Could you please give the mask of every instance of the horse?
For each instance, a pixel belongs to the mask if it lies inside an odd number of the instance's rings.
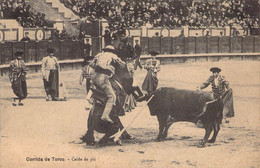
[[[125,112],[123,106],[125,102],[127,95],[134,94],[138,97],[142,96],[142,92],[141,92],[139,87],[133,86],[133,75],[129,70],[129,66],[130,62],[129,62],[122,66],[116,62],[114,62],[115,69],[115,73],[111,79],[110,77],[110,81],[114,90],[116,94],[117,99],[116,100],[116,104],[113,108],[110,114],[110,118],[112,119],[113,123],[111,123],[101,120],[101,116],[103,112],[107,100],[106,96],[101,89],[91,87],[92,93],[93,91],[92,98],[94,99],[93,104],[88,117],[87,124],[88,129],[86,133],[81,139],[86,143],[87,146],[93,146],[95,143],[94,135],[94,131],[106,134],[97,142],[100,144],[107,144],[111,140],[113,140],[109,137],[118,132],[119,128],[121,130],[124,128],[119,118],[119,116],[125,115]],[[129,139],[132,137],[125,131],[120,138],[124,139]],[[93,78],[97,73],[93,68],[90,72],[92,77]],[[120,140],[115,143],[122,144]],[[133,92],[138,91],[138,96]]]

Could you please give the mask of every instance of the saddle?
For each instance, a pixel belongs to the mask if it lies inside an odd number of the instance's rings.
[[[116,95],[116,104],[112,111],[112,113],[113,115],[122,116],[125,114],[123,107],[126,99],[126,94],[123,89],[120,82],[113,77],[109,79],[110,80],[112,87]],[[93,92],[92,97],[95,101],[95,102],[100,104],[104,106],[106,105],[107,99],[106,95],[102,90],[102,89],[96,86],[91,86],[90,88],[92,91]]]

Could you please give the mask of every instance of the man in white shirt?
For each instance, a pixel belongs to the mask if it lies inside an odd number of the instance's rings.
[[[95,57],[93,62],[95,62],[95,69],[96,75],[93,76],[92,79],[93,84],[103,90],[106,95],[108,100],[107,100],[103,113],[101,117],[101,120],[113,123],[109,116],[114,105],[115,105],[116,101],[116,96],[109,80],[115,73],[115,69],[114,64],[116,62],[120,64],[126,64],[115,54],[115,50],[113,46],[109,45],[103,49],[101,50],[105,51],[99,54]]]
[[[45,91],[47,96],[46,101],[53,100],[57,100],[58,98],[58,93],[59,85],[58,87],[59,71],[59,64],[56,57],[54,55],[55,50],[52,48],[48,48],[47,51],[47,56],[43,58],[41,67],[43,79]]]

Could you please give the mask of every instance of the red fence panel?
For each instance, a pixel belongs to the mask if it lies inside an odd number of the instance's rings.
[[[148,49],[149,53],[151,51],[155,51],[159,53],[161,53],[161,38],[159,37],[151,37],[153,38],[149,38],[148,43],[149,48]]]
[[[219,37],[219,53],[230,53],[230,37],[226,36],[222,36],[224,37]]]
[[[196,50],[195,52],[195,46],[196,48],[195,44],[196,38],[194,37],[186,37],[185,40],[185,54],[195,54]]]
[[[13,58],[13,43],[11,42],[5,42],[4,44],[3,42],[2,49],[2,64],[9,64],[10,62]]]
[[[230,43],[231,49],[231,53],[241,53],[242,51],[242,37],[241,36],[237,36],[235,37],[231,37]]]
[[[170,37],[162,37],[161,40],[161,54],[172,54],[172,38]]]
[[[211,36],[213,37],[208,37],[208,44],[207,42],[208,46],[208,53],[218,53],[219,51],[219,46],[218,48],[219,42],[219,38],[215,36]]]
[[[207,37],[203,36],[199,37],[196,37],[196,53],[207,53]]]
[[[255,36],[254,39],[255,40],[254,43],[254,52],[260,52],[260,36]]]
[[[184,54],[185,50],[184,43],[184,39],[186,38],[182,37],[174,37],[172,40],[172,44],[173,48],[172,46],[173,50],[173,54]]]
[[[149,49],[148,42],[148,37],[140,37],[140,45],[142,49],[142,53],[140,54],[144,55],[148,55],[149,51],[148,47]]]
[[[36,61],[41,61],[43,58],[44,57],[46,56],[46,51],[48,47],[48,41],[36,41],[36,50],[37,54]]]
[[[36,42],[34,41],[27,41],[29,42],[25,42],[24,46],[25,45],[24,49],[25,47],[25,62],[35,62],[37,61],[36,57],[37,59],[36,55],[37,57]]]
[[[243,38],[243,53],[246,53],[253,52],[254,48],[254,36],[246,36],[244,37]]]

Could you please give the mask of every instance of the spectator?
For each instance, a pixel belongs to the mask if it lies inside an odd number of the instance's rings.
[[[70,38],[69,33],[68,35],[65,29],[63,29],[59,36],[60,36],[61,39],[69,39]]]
[[[84,61],[83,62],[84,66],[87,65],[88,61],[92,58],[91,57],[90,53],[92,46],[90,43],[88,37],[86,40],[86,44],[84,44],[84,54],[85,52],[84,57]]]
[[[4,19],[16,19],[22,26],[27,27],[42,27],[46,26],[51,27],[53,26],[51,22],[46,19],[44,14],[36,13],[32,12],[32,10],[31,6],[26,4],[25,1],[13,0],[1,0],[0,4],[1,8],[1,11]]]
[[[211,32],[207,31],[206,32],[205,36],[210,36],[209,32],[210,33]]]
[[[137,67],[138,65],[141,70],[143,68],[140,62],[140,57],[142,50],[141,46],[139,45],[139,41],[137,40],[135,40],[136,45],[135,45],[134,49],[134,53],[135,63],[134,68],[136,71]]]
[[[29,34],[29,32],[25,32],[25,37],[24,37],[19,41],[30,41]]]
[[[227,25],[231,25],[237,24],[241,27],[247,27],[250,29],[255,29],[252,27],[259,27],[259,22],[256,20],[259,16],[259,4],[258,0],[245,1],[243,0],[220,0],[216,1],[208,0],[188,1],[178,0],[171,1],[165,0],[156,1],[156,0],[145,1],[115,0],[101,0],[97,1],[91,0],[86,1],[82,0],[60,0],[65,6],[70,8],[73,12],[81,17],[86,17],[89,22],[94,22],[100,19],[105,19],[108,21],[110,32],[112,32],[111,28],[115,28],[117,31],[117,36],[123,34],[126,28],[138,28],[145,25],[149,28],[156,27],[179,27],[187,25],[187,26],[195,28],[202,28],[212,26],[222,27]],[[20,16],[19,22],[22,26],[29,27],[35,27],[50,26],[53,24],[48,21],[44,15],[32,12],[30,6],[25,4],[24,1],[20,1],[14,0],[1,0],[3,17],[6,19],[18,19]]]
[[[109,31],[110,30],[105,30],[105,34],[101,37],[104,37],[105,46],[110,45],[111,45],[112,40],[111,35]]]

